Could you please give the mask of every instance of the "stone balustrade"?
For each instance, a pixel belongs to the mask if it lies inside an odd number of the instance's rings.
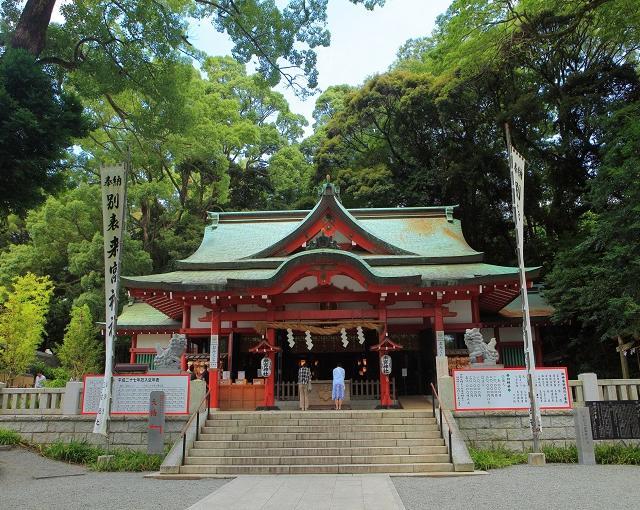
[[[49,415],[62,414],[63,410],[63,401],[66,388],[0,388],[0,414],[19,414],[42,415]]]

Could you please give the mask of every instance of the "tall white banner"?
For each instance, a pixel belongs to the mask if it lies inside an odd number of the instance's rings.
[[[515,149],[511,144],[509,127],[506,126],[507,141],[509,157],[509,162],[512,190],[513,215],[515,226],[522,306],[524,351],[530,398],[530,423],[534,438],[534,450],[538,452],[537,445],[541,429],[541,420],[540,409],[537,402],[536,378],[535,373],[536,367],[531,328],[523,248],[524,198],[525,159]]]
[[[111,392],[114,348],[118,307],[119,282],[120,278],[126,202],[126,185],[127,173],[124,165],[101,167],[101,180],[104,246],[105,288],[105,372],[100,395],[100,399],[93,432],[104,435],[108,435],[108,422],[110,418]]]

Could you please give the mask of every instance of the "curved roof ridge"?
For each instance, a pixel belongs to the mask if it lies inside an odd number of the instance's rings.
[[[331,210],[342,216],[353,230],[361,235],[373,244],[378,246],[389,254],[406,255],[415,255],[415,253],[403,249],[378,237],[358,221],[342,204],[338,199],[334,185],[329,182],[323,186],[322,197],[311,211],[307,215],[290,233],[263,249],[244,258],[248,259],[269,257],[275,255],[298,237],[303,237],[306,229],[318,220],[322,214],[325,214],[325,210]]]

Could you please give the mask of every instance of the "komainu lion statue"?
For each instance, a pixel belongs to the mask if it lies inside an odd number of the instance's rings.
[[[499,354],[495,348],[496,343],[496,339],[492,338],[488,343],[485,342],[483,337],[478,328],[466,329],[464,339],[464,340],[469,352],[470,359],[472,363],[477,363],[480,356],[488,364],[494,364],[498,361]]]
[[[156,344],[156,348],[157,354],[154,360],[154,365],[156,370],[161,369],[168,369],[179,370],[181,358],[187,347],[186,335],[174,334],[171,339],[167,348],[163,348],[160,344]]]

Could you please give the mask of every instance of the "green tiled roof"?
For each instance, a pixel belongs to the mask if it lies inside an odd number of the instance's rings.
[[[513,280],[517,279],[517,268],[482,263],[483,255],[470,247],[464,238],[460,222],[453,218],[453,206],[412,208],[366,209],[346,210],[339,201],[333,185],[326,184],[321,198],[312,211],[241,212],[212,214],[212,225],[207,227],[201,244],[194,254],[178,263],[178,271],[162,274],[123,278],[124,285],[136,288],[189,291],[222,291],[235,289],[267,287],[277,283],[285,271],[304,263],[328,265],[341,262],[353,266],[370,282],[409,288],[447,286]],[[349,229],[349,237],[370,248],[370,252],[341,250],[334,248],[305,250],[288,256],[292,243],[304,243],[310,227],[325,221]],[[537,268],[527,270],[529,278],[537,277]]]
[[[546,300],[538,289],[534,287],[534,288],[528,291],[529,312],[531,317],[549,317],[554,313],[554,308]],[[499,311],[499,315],[503,317],[516,318],[522,318],[522,299],[520,295],[501,310]]]
[[[146,327],[155,328],[180,328],[181,322],[172,319],[146,303],[140,302],[133,302],[135,303],[125,305],[117,321],[118,328],[142,328]]]
[[[454,206],[346,210],[335,195],[334,188],[328,185],[319,201],[311,211],[290,211],[227,213],[212,214],[213,224],[206,227],[202,242],[194,254],[178,263],[180,269],[196,269],[239,268],[238,262],[245,267],[265,267],[259,263],[253,265],[249,262],[271,257],[286,240],[329,211],[334,216],[339,216],[374,244],[379,244],[385,253],[394,255],[376,255],[376,257],[415,256],[434,258],[471,258],[475,261],[482,259],[482,254],[471,248],[464,238],[460,222],[452,217]]]
[[[517,268],[480,263],[464,264],[397,266],[369,267],[370,272],[374,275],[381,278],[391,278],[420,276],[423,286],[442,286],[457,285],[467,283],[480,283],[517,278]],[[166,290],[200,290],[204,291],[215,290],[220,291],[226,289],[230,281],[234,282],[243,281],[250,283],[256,283],[262,280],[268,280],[275,276],[279,269],[241,269],[237,270],[220,270],[176,271],[170,273],[123,278],[125,286],[134,287],[152,288]],[[530,276],[535,277],[537,269],[529,269]]]

